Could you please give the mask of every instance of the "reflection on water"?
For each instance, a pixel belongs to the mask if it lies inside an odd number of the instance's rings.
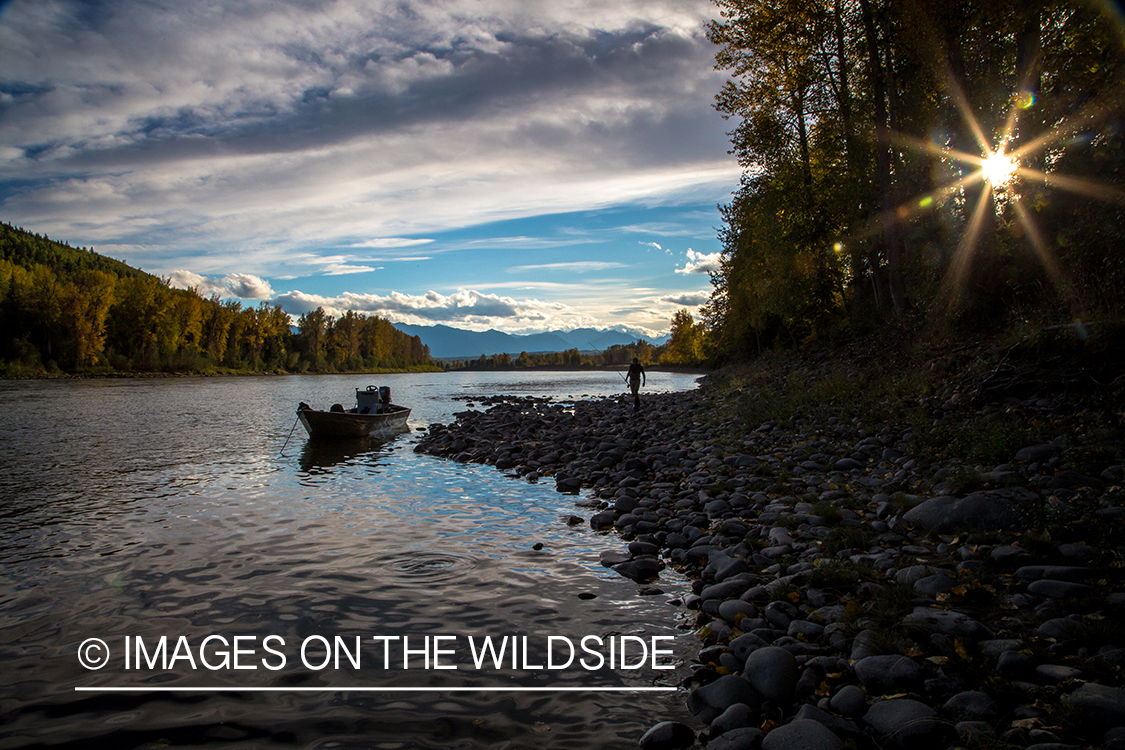
[[[360,466],[370,474],[378,473],[380,465],[386,463],[389,459],[394,441],[401,436],[395,435],[377,439],[369,438],[361,438],[337,440],[306,440],[300,452],[299,466],[302,473],[310,475],[330,473],[332,469],[338,465]]]
[[[565,523],[575,500],[551,487],[509,479],[490,467],[456,464],[413,453],[413,434],[371,444],[311,444],[300,429],[282,452],[299,400],[324,408],[365,384],[347,375],[291,377],[0,382],[0,528],[0,747],[143,747],[204,744],[240,747],[631,747],[656,717],[683,717],[682,697],[664,694],[540,693],[75,693],[74,686],[215,687],[594,685],[675,684],[679,671],[473,669],[462,648],[454,671],[390,668],[375,661],[375,635],[420,642],[426,636],[529,637],[532,664],[546,636],[680,635],[673,650],[681,658],[692,646],[664,597],[639,597],[636,585],[598,566],[598,553],[621,542]],[[605,373],[512,374],[380,375],[400,403],[411,406],[414,430],[467,407],[452,396],[514,393],[576,398],[619,391]],[[194,670],[186,659],[141,670],[123,668],[124,638],[139,638],[151,648],[166,635],[170,654],[182,636],[193,657],[209,634],[241,639],[257,669]],[[312,670],[302,666],[298,645],[313,636],[364,642],[362,668]],[[114,656],[105,668],[91,672],[78,665],[78,645],[91,636],[103,639]],[[285,641],[288,661],[284,670],[263,667],[262,639],[271,634]],[[651,373],[650,389],[689,388],[691,377]],[[659,584],[672,594],[684,585],[670,573]]]

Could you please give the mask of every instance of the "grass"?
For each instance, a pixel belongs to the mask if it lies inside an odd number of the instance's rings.
[[[871,546],[873,538],[870,530],[864,527],[837,526],[831,530],[823,542],[823,551],[829,555],[835,555],[843,549],[856,549],[864,552]]]
[[[814,506],[814,513],[821,518],[822,523],[826,526],[833,527],[838,525],[844,519],[836,505],[829,501],[819,501]]]
[[[968,464],[990,466],[1010,462],[1021,448],[1044,441],[1046,437],[1044,428],[1013,412],[1001,412],[985,415],[970,415],[944,423],[932,420],[925,413],[918,411],[911,414],[911,425],[913,429],[914,453],[960,460]]]
[[[808,582],[808,587],[820,589],[834,593],[843,594],[852,592],[859,583],[866,580],[875,580],[879,577],[872,567],[841,560],[832,560],[813,568],[809,575]]]

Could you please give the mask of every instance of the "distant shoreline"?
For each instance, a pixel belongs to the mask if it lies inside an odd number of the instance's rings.
[[[279,376],[327,375],[375,375],[425,373],[445,373],[441,368],[420,368],[418,369],[372,370],[337,372],[293,372],[281,370],[210,372],[123,372],[88,373],[66,373],[0,376],[0,381],[43,380],[125,379],[131,378],[142,379],[200,378],[223,377]]]
[[[248,371],[210,372],[157,372],[51,373],[0,376],[0,381],[113,379],[149,379],[272,376],[335,375],[378,375],[424,373],[519,372],[624,372],[625,365],[604,365],[600,366],[550,366],[519,368],[467,368],[448,370],[436,367],[430,368],[333,372]],[[670,365],[646,365],[646,372],[672,372],[705,375],[712,371],[705,368]]]

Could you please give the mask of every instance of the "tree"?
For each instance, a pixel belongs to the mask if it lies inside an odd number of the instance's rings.
[[[114,291],[117,280],[113,275],[102,271],[84,269],[74,274],[74,282],[69,288],[64,306],[74,345],[74,361],[76,369],[84,369],[96,364],[104,348],[106,335],[106,318],[114,299]]]

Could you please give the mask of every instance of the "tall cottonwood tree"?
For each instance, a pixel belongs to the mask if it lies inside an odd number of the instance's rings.
[[[723,258],[704,317],[726,354],[749,353],[771,340],[797,341],[848,310],[855,320],[914,310],[924,314],[949,297],[962,309],[995,316],[999,304],[1034,303],[1034,294],[1087,309],[1112,305],[1119,298],[1104,272],[1119,273],[1118,253],[1104,251],[1110,236],[1121,239],[1122,169],[1124,45],[1094,4],[1068,0],[717,0],[721,18],[709,27],[718,66],[732,76],[716,98],[716,109],[735,122],[731,145],[745,171],[740,189],[723,211]],[[1020,160],[1026,169],[1000,197],[978,179],[980,165],[951,155],[951,151],[979,158],[996,149],[1030,147]],[[1061,216],[1078,202],[1086,222],[1065,222]]]

